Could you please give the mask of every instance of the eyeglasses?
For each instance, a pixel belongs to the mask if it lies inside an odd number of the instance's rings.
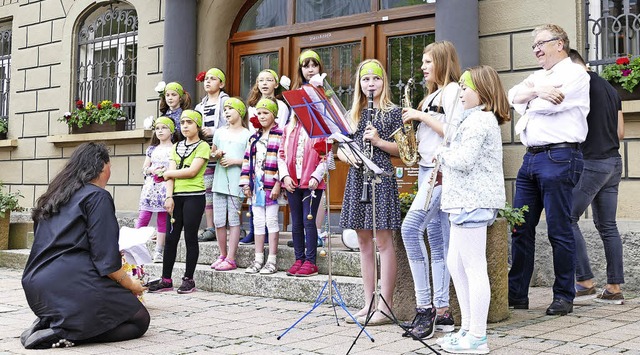
[[[541,41],[535,43],[531,46],[532,50],[540,49],[541,46],[547,43],[552,41],[559,40],[559,38],[558,37],[554,37],[552,38],[547,40]]]

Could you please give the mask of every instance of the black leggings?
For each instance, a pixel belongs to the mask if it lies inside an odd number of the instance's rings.
[[[145,306],[141,304],[140,308],[132,318],[122,323],[116,327],[110,330],[91,338],[74,342],[78,344],[91,343],[100,343],[124,341],[138,338],[145,334],[150,324],[150,316]]]
[[[205,207],[205,196],[204,195],[180,196],[173,196],[174,204],[173,217],[175,222],[171,223],[169,214],[167,214],[167,229],[168,231],[165,242],[162,277],[170,280],[175,262],[177,251],[177,247],[183,227],[186,247],[186,267],[184,276],[188,278],[193,278],[199,254],[199,247],[197,238],[197,234]]]

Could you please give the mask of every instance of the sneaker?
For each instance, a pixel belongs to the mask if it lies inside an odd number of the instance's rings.
[[[250,274],[255,274],[259,272],[262,268],[263,264],[261,262],[255,261],[254,262],[251,267],[248,267],[245,271],[245,273]]]
[[[168,279],[162,278],[159,282],[155,283],[151,283],[148,288],[148,292],[162,292],[173,291],[172,279]]]
[[[235,261],[230,259],[226,259],[218,265],[215,269],[217,271],[229,271],[237,269],[237,265]]]
[[[198,237],[198,241],[201,242],[215,241],[216,240],[216,236],[215,229],[213,228],[206,228]]]
[[[210,265],[211,269],[217,269],[217,268],[226,258],[226,256],[221,255]]]
[[[605,289],[602,292],[602,293],[597,296],[595,300],[596,302],[620,305],[624,304],[624,297],[622,293],[620,292],[615,293],[611,293]]]
[[[260,274],[274,274],[277,272],[277,268],[275,263],[271,262],[267,262],[264,266],[260,271]]]
[[[289,276],[295,276],[298,271],[302,266],[303,265],[303,261],[301,260],[296,260],[294,264],[287,270],[286,275]]]
[[[163,261],[163,253],[161,252],[155,252],[153,259],[153,262],[156,263],[162,263]]]
[[[287,240],[287,246],[293,248],[294,246],[293,240],[289,240],[288,242]]]
[[[447,310],[441,315],[437,315],[435,323],[436,324],[435,329],[436,331],[441,332],[450,332],[454,331],[454,327],[455,323],[453,318],[449,310]]]
[[[431,307],[432,308],[416,308],[417,313],[413,327],[410,332],[412,338],[424,339],[428,339],[432,337],[435,331],[435,325],[437,316],[435,308]]]
[[[575,288],[576,292],[575,297],[580,297],[594,295],[596,294],[596,289],[595,284],[592,286],[588,288],[582,286],[576,283]]]
[[[245,237],[240,240],[239,243],[241,245],[250,245],[254,244],[254,237],[253,233],[248,233]]]
[[[454,339],[458,339],[463,337],[466,335],[467,331],[460,329],[458,332],[454,333],[449,333],[442,337],[436,340],[436,344],[440,346],[444,345],[445,343],[449,343],[453,341]]]
[[[183,277],[181,286],[178,288],[177,293],[180,294],[186,294],[194,292],[196,289],[194,280],[191,278]]]
[[[452,353],[471,354],[485,354],[489,353],[489,349],[487,343],[487,337],[485,336],[478,338],[468,333],[465,334],[465,335],[459,338],[454,338],[452,337],[450,342],[441,345],[442,350]]]
[[[297,277],[306,277],[313,276],[318,274],[318,267],[314,264],[309,261],[305,261],[295,275]]]

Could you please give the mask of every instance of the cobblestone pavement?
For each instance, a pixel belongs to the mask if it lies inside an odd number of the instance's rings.
[[[344,323],[345,312],[337,306],[340,326],[336,325],[332,307],[326,304],[319,307],[280,340],[276,337],[311,308],[311,304],[273,299],[204,292],[181,295],[171,293],[145,295],[145,300],[152,317],[150,329],[141,339],[117,343],[86,345],[65,349],[49,350],[67,354],[296,354],[345,354],[359,331],[358,326]],[[530,298],[531,309],[514,311],[508,321],[489,325],[489,344],[492,354],[515,354],[519,355],[538,354],[609,354],[613,353],[640,354],[640,303],[638,299],[629,299],[623,306],[605,305],[587,301],[576,307],[571,315],[561,317],[544,315],[544,311],[550,302],[551,292],[550,288],[532,288]],[[20,283],[21,271],[0,268],[0,354],[49,353],[23,350],[18,338],[22,331],[33,322],[34,317],[26,302]],[[429,350],[418,342],[401,337],[401,330],[393,324],[367,328],[376,341],[372,343],[363,335],[354,346],[352,354],[430,354]],[[439,350],[434,337],[426,342]]]

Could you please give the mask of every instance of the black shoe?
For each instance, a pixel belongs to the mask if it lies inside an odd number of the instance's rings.
[[[428,339],[432,337],[435,331],[435,324],[437,313],[435,307],[429,308],[416,308],[417,314],[412,330],[410,332],[412,338],[417,339]]]
[[[290,247],[294,247],[294,245],[293,240],[289,240],[288,242],[287,240],[287,246]]]
[[[74,346],[74,343],[60,338],[50,327],[45,329],[39,330],[34,332],[25,340],[24,345],[25,349],[46,349],[62,347],[67,347]]]
[[[20,339],[22,345],[24,346],[27,339],[35,332],[39,330],[45,329],[49,327],[48,322],[45,321],[40,318],[37,318],[31,326],[21,334]]]
[[[573,312],[573,303],[569,301],[562,299],[556,298],[547,309],[546,312],[547,315],[559,315],[563,316]]]
[[[515,300],[511,298],[508,299],[508,304],[510,308],[517,309],[529,309],[529,301],[528,299],[522,300]]]

